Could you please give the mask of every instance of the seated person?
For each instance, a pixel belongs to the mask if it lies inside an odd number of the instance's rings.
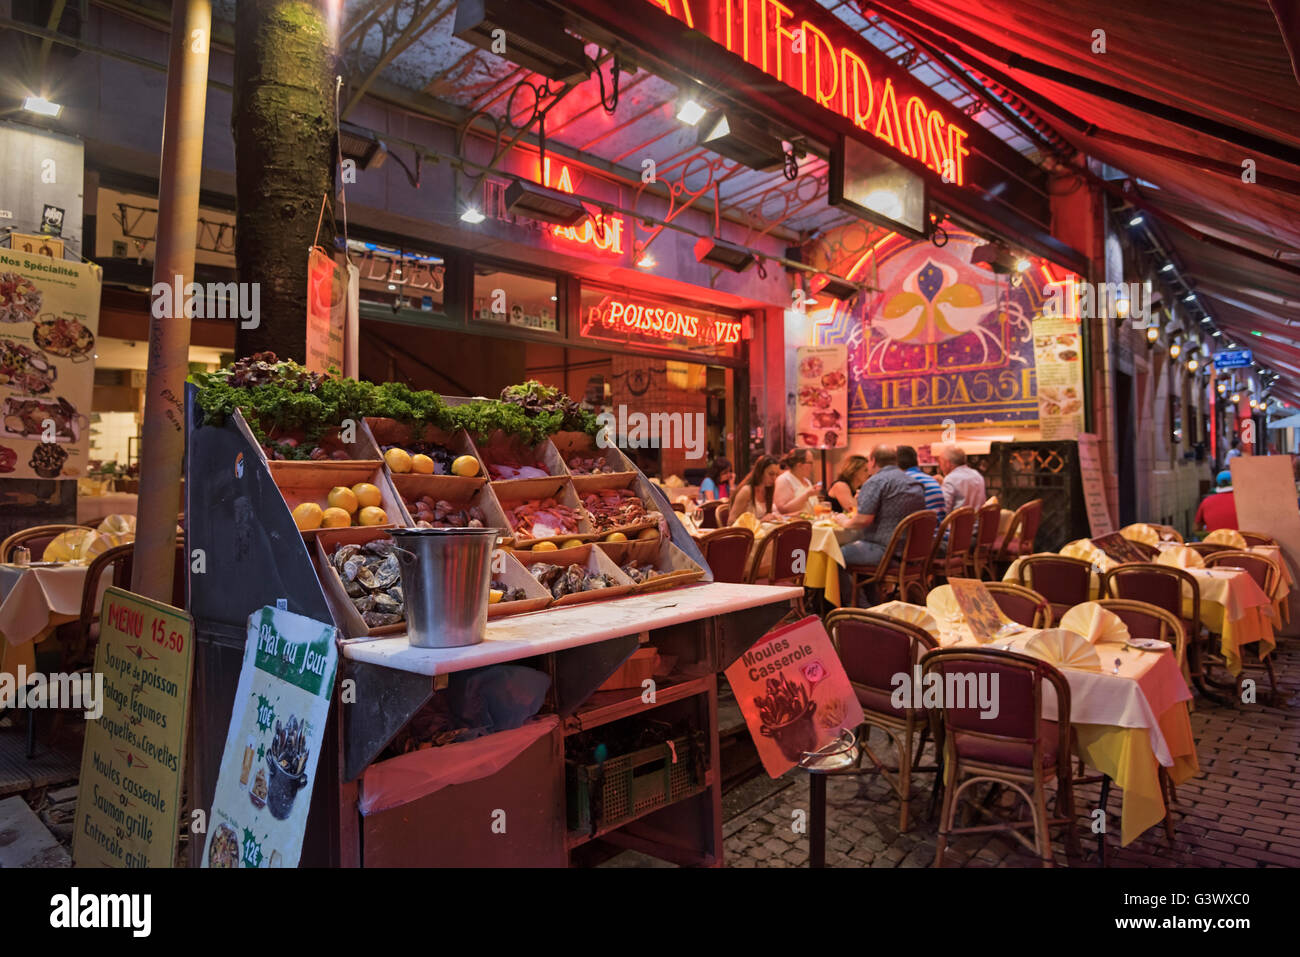
[[[834,482],[828,491],[828,499],[834,512],[848,513],[856,509],[856,496],[859,490],[868,477],[868,457],[854,454],[846,458]]]
[[[909,514],[925,509],[925,492],[915,478],[898,468],[895,447],[881,444],[873,449],[869,458],[870,476],[858,493],[857,502],[858,513],[845,524],[847,528],[863,530],[862,539],[841,546],[847,565],[877,565],[884,557],[884,550],[899,523]]]
[[[774,491],[773,510],[782,515],[796,515],[809,509],[809,500],[815,497],[821,490],[821,483],[812,483],[811,478],[814,468],[813,452],[809,449],[796,449],[786,455],[781,464],[787,469],[776,478]]]
[[[1216,476],[1216,489],[1201,502],[1196,513],[1195,522],[1197,529],[1207,533],[1221,528],[1238,529],[1238,524],[1231,473],[1225,469]]]
[[[772,505],[775,481],[780,473],[780,466],[776,459],[770,456],[764,455],[759,457],[750,473],[737,489],[728,514],[728,523],[734,525],[744,514],[751,513],[760,521],[768,521],[779,517],[772,511]]]
[[[700,484],[700,497],[701,501],[721,500],[730,498],[732,484],[735,478],[731,463],[725,457],[715,457],[712,462],[705,478]]]
[[[919,467],[916,448],[906,445],[900,445],[897,449],[898,467],[913,477],[921,484],[925,494],[925,507],[935,512],[938,519],[941,523],[946,513],[944,491],[939,482]]]

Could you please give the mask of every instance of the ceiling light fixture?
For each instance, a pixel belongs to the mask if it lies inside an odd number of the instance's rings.
[[[1143,216],[1139,213],[1129,220],[1129,226],[1134,227],[1142,225],[1144,221]]]
[[[819,274],[811,280],[809,287],[810,295],[816,295],[823,292],[836,299],[842,301],[850,299],[860,291],[859,286],[846,280],[825,274]]]
[[[453,34],[460,39],[491,52],[501,36],[508,36],[504,58],[550,79],[565,82],[581,80],[592,73],[596,66],[586,54],[584,41],[566,31],[560,19],[552,9],[529,0],[461,0],[457,3]]]
[[[702,237],[695,243],[694,253],[698,262],[742,273],[755,262],[755,255],[744,247],[713,237]]]
[[[1174,268],[1174,265],[1171,263],[1167,263],[1159,270],[1163,273],[1171,272]]]
[[[652,268],[656,265],[656,261],[654,257],[648,253],[644,253],[639,259],[636,264],[639,268]]]
[[[58,117],[63,109],[62,105],[51,101],[42,96],[26,96],[23,102],[23,109],[36,114],[49,117]]]
[[[517,179],[505,190],[504,199],[507,213],[568,228],[582,223],[589,215],[585,206],[570,194],[550,189],[527,180]]]
[[[1234,404],[1240,404],[1240,393],[1234,392],[1230,397],[1230,401]]]
[[[732,113],[717,111],[697,127],[696,145],[704,147],[756,171],[767,172],[782,168],[785,164],[786,153],[782,141],[756,125]]]
[[[1177,359],[1180,355],[1182,350],[1179,343],[1176,342],[1170,345],[1169,351],[1170,357]]]
[[[1149,344],[1153,344],[1158,340],[1160,332],[1158,327],[1153,325],[1148,327],[1146,331],[1146,337]],[[1127,300],[1120,300],[1119,302],[1127,303]],[[1124,312],[1126,313],[1127,309],[1125,308]]]
[[[1189,302],[1195,301],[1196,297],[1194,293],[1189,292],[1184,298],[1184,301]]]
[[[688,125],[695,126],[707,114],[707,110],[691,97],[683,102],[676,116],[678,120]]]
[[[466,208],[461,214],[460,219],[464,222],[471,224],[475,224],[482,223],[486,218],[480,210],[472,206]]]
[[[1194,372],[1198,369],[1199,365],[1198,361],[1194,358],[1190,358],[1186,364],[1187,368],[1190,372]]]

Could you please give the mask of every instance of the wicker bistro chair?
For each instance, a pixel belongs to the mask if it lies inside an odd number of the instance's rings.
[[[1054,554],[1034,554],[1021,559],[1017,569],[1017,581],[1047,599],[1051,607],[1050,625],[1055,625],[1064,613],[1076,605],[1086,602],[1091,598],[1092,567],[1089,561]]]
[[[0,542],[0,562],[11,562],[14,548],[20,545],[26,545],[30,550],[34,561],[40,560],[45,548],[60,534],[68,530],[84,528],[75,524],[50,524],[37,526],[15,532]]]
[[[944,738],[945,789],[934,866],[942,866],[949,837],[956,834],[1004,831],[1038,854],[1044,868],[1053,866],[1050,827],[1066,825],[1066,844],[1072,851],[1078,848],[1070,759],[1072,739],[1069,684],[1059,670],[1037,658],[1005,651],[964,648],[932,651],[922,661],[925,676],[936,675],[945,688],[941,710]],[[1008,787],[1024,798],[1031,808],[1031,820],[954,828],[954,818],[964,791],[982,782]],[[982,678],[991,686],[996,679],[998,714],[990,719],[963,693],[948,692],[977,688]],[[1057,699],[1056,720],[1043,717],[1044,684],[1052,684]],[[1054,817],[1047,816],[1047,782],[1054,776],[1057,782]],[[972,802],[975,812],[985,818],[994,816],[987,808]],[[1034,843],[1019,832],[1032,827]]]
[[[811,523],[807,521],[795,521],[778,527],[769,533],[755,552],[746,575],[746,582],[752,584],[790,585],[803,588],[806,566],[811,543]],[[793,602],[793,608],[801,615],[805,614],[802,596]],[[768,575],[760,577],[762,567],[769,553],[771,557]],[[801,552],[803,557],[801,562],[796,552]]]
[[[1277,545],[1276,540],[1270,536],[1262,533],[1246,531],[1238,531],[1246,541],[1247,546],[1258,546],[1262,545],[1266,546]]]
[[[1100,605],[1116,615],[1123,621],[1133,639],[1155,639],[1169,642],[1174,648],[1175,659],[1180,669],[1184,667],[1186,652],[1186,632],[1178,618],[1169,611],[1146,602],[1126,599],[1107,598],[1097,601]],[[1175,838],[1175,829],[1170,808],[1177,804],[1177,795],[1174,783],[1163,766],[1157,765],[1159,783],[1167,808],[1164,824],[1167,837],[1171,843]],[[1109,776],[1101,775],[1102,789],[1099,807],[1106,808],[1111,782]],[[1106,866],[1106,851],[1105,832],[1099,834],[1099,854],[1102,865]],[[1080,760],[1080,777],[1075,779],[1074,784],[1091,783],[1099,779],[1082,777],[1082,760]]]
[[[1272,601],[1282,572],[1273,560],[1264,556],[1240,550],[1217,551],[1204,559],[1207,567],[1225,566],[1241,568],[1249,574],[1264,593]],[[1278,695],[1278,690],[1273,659],[1274,655],[1271,653],[1263,658],[1264,666],[1269,677],[1271,687],[1274,695]]]
[[[1048,627],[1053,617],[1051,605],[1046,598],[1029,588],[1010,582],[990,582],[985,585],[1003,613],[1016,622],[1027,627],[1040,629]]]
[[[748,563],[753,544],[754,536],[750,530],[742,527],[726,527],[712,530],[697,541],[706,561],[713,573],[715,582],[742,583],[747,582]]]
[[[920,510],[906,516],[899,522],[886,546],[881,561],[874,566],[852,565],[847,568],[852,581],[849,599],[846,604],[856,604],[860,588],[866,588],[872,604],[879,603],[881,586],[892,587],[900,600],[907,601],[913,589],[919,592],[923,603],[926,592],[926,579],[928,562],[938,520],[934,511]]]
[[[1227,551],[1235,551],[1231,546],[1221,545],[1205,542],[1190,542],[1185,545],[1200,554],[1203,558],[1207,559],[1213,555]]]
[[[901,799],[899,831],[907,831],[909,824],[912,774],[919,771],[936,773],[935,793],[939,786],[939,764],[923,767],[920,763],[931,730],[929,714],[925,709],[908,705],[896,707],[893,702],[898,675],[906,675],[910,683],[922,656],[937,647],[935,639],[921,628],[884,615],[858,609],[838,609],[827,617],[826,624],[837,652],[863,709],[865,731],[859,735],[859,744],[874,766],[857,773],[879,773]],[[887,767],[870,747],[868,737],[870,728],[880,729],[894,744],[897,756],[897,766]]]
[[[726,500],[705,501],[701,506],[701,519],[700,528],[713,529],[721,527],[718,511],[723,508],[728,504]]]
[[[1209,699],[1228,707],[1228,701],[1208,689],[1206,669],[1203,664],[1200,637],[1201,632],[1200,591],[1196,578],[1183,569],[1151,563],[1124,563],[1103,573],[1101,585],[1102,597],[1122,598],[1149,603],[1167,611],[1179,620],[1184,630],[1188,674],[1196,688]],[[1190,604],[1185,604],[1183,597],[1190,593]],[[1183,613],[1185,609],[1190,609],[1190,616]]]
[[[941,578],[945,580],[950,577],[970,577],[972,559],[970,551],[973,539],[976,514],[973,508],[962,506],[950,512],[939,525],[932,544],[930,553],[926,561],[924,587],[927,592],[938,583],[936,579]]]
[[[997,544],[1001,515],[1000,504],[993,503],[982,506],[977,512],[977,527],[972,551],[971,570],[972,577],[986,581],[994,579],[993,556]]]
[[[993,561],[995,566],[1009,566],[1016,558],[1033,553],[1034,545],[1041,522],[1043,503],[1041,499],[1034,499],[1017,509],[1010,522],[1006,534],[994,550]]]

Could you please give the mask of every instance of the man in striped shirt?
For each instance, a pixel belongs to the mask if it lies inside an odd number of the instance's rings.
[[[941,523],[946,513],[943,489],[936,479],[923,471],[918,464],[918,456],[915,448],[907,445],[899,445],[897,449],[898,466],[907,474],[915,478],[923,488],[925,496],[925,507],[936,512],[937,518]]]

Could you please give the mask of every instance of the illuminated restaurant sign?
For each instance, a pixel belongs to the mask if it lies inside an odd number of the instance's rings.
[[[701,314],[688,308],[622,298],[608,295],[586,309],[582,319],[582,335],[592,338],[603,338],[616,334],[669,343],[676,342],[705,345],[723,345],[739,343],[742,337],[742,323],[736,320]]]
[[[623,232],[624,222],[621,216],[605,216],[598,222],[589,216],[580,226],[555,226],[552,231],[557,237],[602,251],[617,254],[623,254]],[[571,171],[568,165],[561,163],[552,164],[551,157],[545,157],[540,180],[543,186],[570,194],[576,193]]]
[[[825,30],[777,0],[647,0],[655,6],[825,108],[841,116],[896,151],[920,163],[959,186],[966,183],[967,130],[947,119],[937,107],[942,101],[916,82],[889,74],[899,72],[894,63],[865,41],[851,46],[831,39],[849,33],[820,7],[814,8],[825,23]]]

